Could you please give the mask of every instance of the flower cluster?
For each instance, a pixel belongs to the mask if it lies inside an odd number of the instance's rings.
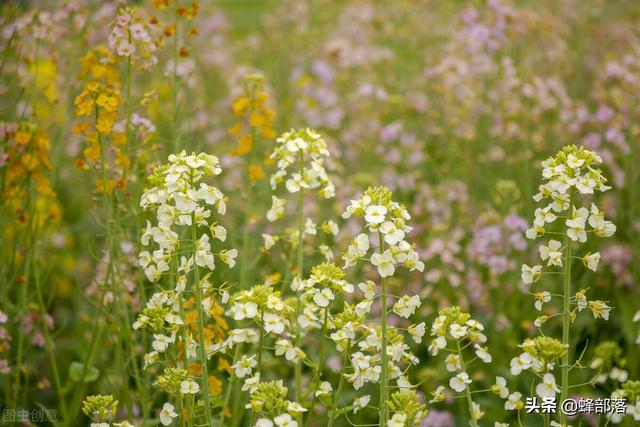
[[[539,187],[539,193],[533,197],[537,201],[549,199],[550,203],[546,207],[536,209],[533,226],[526,231],[527,238],[534,239],[547,233],[547,228],[559,218],[564,219],[564,232],[550,232],[564,236],[564,242],[551,238],[547,244],[538,246],[540,260],[546,263],[546,267],[555,267],[570,271],[573,253],[571,246],[572,242],[586,243],[588,232],[600,237],[609,237],[615,233],[616,227],[611,221],[605,220],[604,213],[592,202],[590,208],[576,206],[578,194],[587,195],[608,190],[604,176],[596,166],[603,161],[596,153],[577,146],[566,146],[557,155],[543,162],[543,176],[547,182]],[[603,301],[587,301],[585,288],[572,295],[571,304],[574,308],[570,317],[575,318],[575,313],[587,308],[593,313],[594,317],[608,319],[610,307]],[[521,279],[527,285],[538,281],[544,272],[545,267],[539,264],[532,266],[524,264],[521,269]],[[599,252],[588,252],[581,257],[584,267],[596,271],[601,257]],[[541,310],[543,304],[552,300],[549,292],[544,291],[536,293],[536,309]],[[538,327],[547,320],[544,316],[537,319],[536,323]]]
[[[153,282],[158,281],[163,273],[168,272],[170,258],[180,247],[179,234],[171,227],[178,226],[209,226],[209,219],[214,212],[224,216],[226,209],[226,198],[219,189],[201,181],[208,176],[218,175],[222,172],[217,157],[203,153],[187,155],[184,151],[178,154],[169,156],[169,163],[155,169],[148,181],[154,186],[145,190],[141,198],[140,205],[143,209],[155,211],[157,224],[152,225],[149,221],[141,238],[143,245],[148,246],[152,240],[158,245],[158,249],[151,251],[141,251],[140,256],[140,265],[144,268],[147,278]],[[180,256],[178,271],[184,274],[188,273],[195,265],[211,270],[215,269],[214,254],[211,249],[211,242],[216,239],[225,242],[227,234],[226,229],[215,222],[194,244],[194,254],[190,257]],[[233,268],[237,250],[231,249],[217,254],[220,260]]]
[[[213,220],[212,214],[224,215],[226,211],[226,198],[217,188],[204,182],[205,178],[221,174],[218,158],[204,153],[188,155],[183,152],[170,156],[167,164],[157,167],[148,179],[152,187],[145,189],[140,201],[140,207],[155,213],[154,224],[149,220],[141,237],[141,245],[157,247],[139,252],[139,263],[150,281],[158,282],[171,270],[168,276],[174,280],[174,289],[155,292],[134,324],[134,329],[145,328],[153,333],[152,351],[145,356],[145,366],[158,362],[160,354],[168,354],[168,360],[174,360],[176,350],[185,368],[167,368],[156,383],[183,404],[183,398],[203,392],[205,419],[210,420],[209,392],[220,393],[222,384],[216,377],[208,375],[208,361],[223,342],[227,327],[220,304],[226,302],[228,294],[222,285],[214,287],[210,282],[217,258],[230,268],[235,266],[236,249],[214,251],[211,246],[215,240],[225,242],[227,235],[226,229]],[[181,239],[181,229],[190,229],[190,238]],[[172,408],[165,405],[165,420],[171,418]],[[225,363],[221,358],[219,365],[225,371]],[[202,377],[199,384],[193,378],[198,376]],[[199,362],[188,363],[199,356]],[[209,271],[201,277],[200,270]]]
[[[573,294],[572,287],[572,267],[575,259],[580,259],[585,268],[596,272],[600,259],[600,252],[589,252],[581,256],[574,256],[574,242],[586,244],[589,233],[599,237],[610,237],[616,232],[616,225],[604,218],[604,213],[592,202],[590,208],[579,206],[580,198],[609,190],[606,180],[598,166],[603,161],[598,154],[581,147],[570,145],[564,147],[554,156],[542,162],[544,183],[538,187],[538,192],[534,197],[535,202],[548,201],[547,206],[535,209],[533,226],[526,231],[526,235],[530,240],[548,234],[561,236],[562,241],[551,238],[548,243],[538,246],[540,260],[546,263],[545,267],[539,264],[533,266],[521,265],[521,280],[528,285],[539,281],[544,273],[559,274],[563,277],[562,309],[560,313],[547,315],[546,311],[535,320],[534,325],[540,329],[550,318],[560,315],[562,319],[562,341],[544,335],[533,339],[526,339],[520,346],[524,351],[521,355],[511,360],[511,374],[517,375],[524,370],[530,370],[543,380],[536,385],[536,393],[542,398],[554,398],[559,392],[562,400],[566,399],[569,390],[570,348],[570,326],[575,320],[578,312],[588,308],[596,319],[601,318],[608,321],[610,308],[606,302],[598,300],[588,301],[586,295],[587,289],[582,288]],[[551,302],[554,297],[548,290],[532,292],[535,299],[534,305],[537,311],[543,311],[543,305]],[[562,383],[558,387],[553,370],[557,365],[561,366]],[[561,230],[553,230],[550,225],[561,219]],[[560,414],[560,421],[563,425],[566,421],[566,415]],[[552,270],[559,267],[560,272]]]
[[[74,133],[81,135],[88,146],[83,150],[84,160],[78,160],[77,165],[84,169],[94,168],[102,172],[101,177],[97,181],[97,192],[109,194],[113,192],[115,188],[124,189],[126,185],[125,176],[130,167],[130,161],[122,147],[126,142],[125,134],[121,132],[112,132],[118,118],[119,107],[123,103],[118,87],[104,84],[98,81],[90,81],[85,86],[83,90],[75,99],[76,115],[79,119],[87,116],[88,120],[77,123],[74,127]],[[106,139],[110,136],[112,143],[108,152]]]
[[[319,189],[320,196],[327,198],[335,197],[335,188],[325,169],[324,160],[329,154],[325,140],[320,134],[311,129],[301,129],[288,131],[276,139],[277,145],[270,158],[277,161],[277,171],[272,175],[270,180],[272,189],[276,189],[277,185],[284,181],[287,191],[295,194],[303,189]],[[274,199],[274,206],[277,204]]]
[[[240,121],[228,130],[229,134],[237,138],[237,144],[231,153],[238,156],[244,156],[256,149],[256,140],[258,136],[265,140],[272,140],[277,135],[273,129],[273,123],[276,117],[276,112],[269,106],[269,96],[265,88],[264,76],[258,74],[249,74],[243,77],[242,90],[233,100],[232,107],[234,116]],[[254,181],[264,176],[262,169],[256,165],[252,165],[250,173]]]
[[[492,357],[484,345],[487,340],[484,330],[484,326],[476,320],[472,319],[469,313],[463,312],[457,305],[440,310],[431,327],[431,334],[432,338],[428,349],[431,355],[436,356],[443,350],[449,353],[445,360],[445,367],[447,371],[456,374],[450,378],[449,385],[455,392],[466,392],[469,406],[469,412],[474,424],[482,417],[483,413],[479,405],[471,400],[470,386],[473,381],[467,370],[472,360],[465,361],[464,354],[464,349],[471,347],[475,355],[473,360],[478,359],[487,364],[492,362]],[[434,393],[434,403],[443,400],[443,389]]]
[[[376,267],[381,277],[388,277],[394,275],[396,266],[401,265],[412,270],[424,271],[424,263],[419,260],[417,252],[405,239],[406,234],[413,229],[407,224],[411,217],[404,206],[392,200],[392,194],[388,189],[381,187],[368,189],[359,200],[352,201],[341,216],[346,219],[355,216],[364,218],[367,231],[379,234],[380,252],[372,254],[369,260]],[[346,253],[343,257],[346,267],[354,266],[358,260],[367,256],[370,248],[370,239],[367,234],[361,233],[350,244]]]
[[[634,421],[640,421],[640,381],[636,380],[630,380],[624,382],[621,387],[615,390],[611,394],[611,399],[625,399],[627,406],[626,413],[615,413],[611,412],[607,414],[608,421],[614,424],[620,424],[626,416],[633,418]]]
[[[42,202],[34,204],[34,212],[40,220],[57,218],[60,214],[55,203],[56,195],[52,188],[48,175],[52,168],[49,156],[50,143],[46,133],[35,124],[30,122],[22,122],[18,123],[0,123],[0,137],[7,140],[7,145],[0,150],[0,169],[4,169],[2,191],[0,195],[0,200],[16,211],[20,222],[26,222],[29,214],[23,200],[39,198]]]
[[[151,66],[156,64],[158,60],[154,53],[157,49],[157,45],[149,33],[150,28],[141,15],[135,8],[126,7],[120,9],[118,15],[111,24],[111,31],[108,38],[108,46],[115,55],[122,57],[131,58],[132,63],[137,65],[141,70],[148,70]]]
[[[387,279],[395,274],[397,266],[401,265],[411,270],[423,271],[424,266],[413,246],[405,240],[406,233],[412,229],[409,225],[410,215],[402,205],[392,200],[392,193],[385,187],[368,188],[360,199],[351,202],[342,215],[346,219],[352,216],[364,217],[366,231],[377,234],[378,250],[367,259],[371,244],[370,234],[360,233],[349,245],[343,257],[345,267],[354,267],[359,260],[366,260],[376,267],[380,277],[380,293],[374,282],[369,280],[358,285],[364,298],[349,310],[362,320],[347,322],[344,327],[331,336],[342,352],[346,340],[348,348],[355,337],[354,331],[359,331],[363,336],[357,340],[358,351],[350,355],[353,373],[343,373],[356,390],[368,382],[378,382],[380,386],[379,425],[402,425],[406,422],[417,423],[425,413],[422,409],[413,411],[402,411],[400,401],[407,403],[413,387],[407,376],[408,369],[402,365],[416,365],[420,361],[410,350],[399,328],[389,326],[387,318]],[[409,318],[422,303],[418,295],[397,297],[392,312],[403,318]],[[368,325],[362,321],[370,313],[373,302],[377,297],[381,303],[381,323],[376,327]],[[416,343],[421,341],[426,329],[424,323],[410,325],[406,330]],[[398,388],[408,393],[394,401],[388,399],[388,381],[394,379]],[[396,413],[392,417],[389,411],[394,409]]]
[[[92,426],[97,426],[102,427],[103,423],[108,426],[110,421],[115,417],[118,405],[118,401],[111,395],[92,395],[87,397],[83,403],[82,412],[93,420]]]

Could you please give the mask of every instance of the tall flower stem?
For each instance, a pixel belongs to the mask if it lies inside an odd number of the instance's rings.
[[[342,390],[344,386],[345,377],[344,375],[349,359],[350,341],[345,350],[343,359],[342,368],[342,372],[340,376],[339,384],[335,395],[334,402],[334,407],[331,413],[328,425],[328,427],[332,427],[336,418],[336,412],[337,412]]]
[[[258,378],[262,379],[262,361],[264,345],[264,337],[265,333],[264,328],[264,311],[260,310],[260,327],[258,347],[257,360],[257,372]],[[256,414],[254,410],[251,413],[250,426],[254,426],[255,416]]]
[[[562,342],[565,347],[565,353],[562,360],[561,375],[561,391],[560,404],[567,398],[569,386],[569,367],[570,359],[569,344],[570,336],[569,332],[570,326],[570,309],[571,287],[571,273],[572,251],[571,241],[566,231],[564,235],[565,257],[563,293],[564,294],[563,303],[563,331]],[[569,210],[573,209],[573,189],[569,189]],[[560,419],[562,424],[566,424],[566,415],[561,410]]]
[[[320,347],[320,352],[319,357],[318,364],[315,370],[312,386],[308,388],[310,392],[316,387],[320,380],[323,367],[325,363],[326,343],[326,337],[328,326],[328,322],[329,306],[324,309],[323,323]],[[308,416],[306,421],[305,426],[308,426],[312,417],[313,413],[313,408],[315,401],[315,394],[311,401],[311,405]]]
[[[387,348],[387,281],[386,277],[381,277],[381,354],[381,377],[380,384],[379,417],[379,425],[382,427],[386,427],[388,418],[387,407],[387,391],[388,371]],[[379,251],[381,255],[385,249],[384,240],[382,234],[379,231]]]
[[[304,268],[304,191],[302,186],[299,191],[298,210],[297,214],[298,218],[298,225],[297,270],[299,280],[302,280]],[[297,359],[294,372],[294,393],[295,401],[300,403],[302,388],[302,361]],[[301,306],[300,293],[296,291],[296,319],[295,344],[297,348],[300,348],[301,340],[301,328],[300,324],[297,320],[301,313]],[[299,159],[299,169],[302,180],[304,178],[304,154],[300,150]],[[302,426],[302,414],[298,413],[296,417],[298,425]]]
[[[174,153],[178,150],[180,137],[178,127],[178,75],[177,71],[178,67],[178,21],[178,8],[179,6],[177,1],[175,1],[174,20],[173,47],[172,51],[173,63],[171,87],[172,101],[172,148]]]
[[[194,285],[198,323],[199,343],[199,352],[202,369],[202,384],[206,421],[208,426],[213,426],[213,421],[211,413],[208,379],[208,361],[206,353],[206,346],[204,330],[204,317],[202,303],[202,298],[200,284],[200,277],[198,264],[194,262]],[[197,248],[197,226],[195,212],[192,212],[192,223],[191,228],[192,246],[194,261],[196,256]]]
[[[470,389],[468,384],[465,384],[465,393],[469,412],[470,418],[470,422],[472,427],[478,427],[477,419],[475,419],[473,408],[473,402]],[[463,356],[462,351],[460,344],[460,340],[456,340],[457,347],[457,351],[462,369],[463,372],[466,372],[466,367]]]
[[[24,338],[25,334],[21,331],[24,329],[27,309],[28,289],[33,253],[34,239],[33,226],[34,222],[33,220],[34,212],[32,192],[32,183],[30,178],[27,183],[27,192],[26,209],[28,217],[26,243],[27,241],[27,254],[25,260],[23,276],[24,280],[21,291],[19,304],[20,310],[19,312],[22,317],[19,324],[21,330],[18,336],[17,352],[15,370],[15,377],[13,389],[13,394],[11,402],[14,408],[16,407],[19,399],[22,365],[22,361],[24,349]]]
[[[44,301],[41,290],[39,274],[39,270],[35,267],[34,272],[36,293],[40,310],[40,314],[42,322],[43,333],[45,340],[45,348],[49,356],[53,376],[54,384],[62,417],[65,421],[67,418],[67,409],[66,400],[63,392],[55,351],[55,346],[50,333],[48,325],[46,321],[46,310]]]
[[[100,156],[102,184],[104,225],[107,241],[107,248],[108,252],[107,267],[97,315],[94,318],[90,344],[85,355],[82,370],[78,387],[75,391],[69,411],[69,418],[65,421],[67,425],[71,425],[72,419],[76,414],[79,409],[85,386],[83,381],[95,356],[96,343],[98,342],[102,334],[102,327],[100,322],[105,302],[105,295],[110,283],[113,296],[113,303],[114,310],[118,303],[117,294],[115,287],[115,275],[113,263],[115,256],[115,246],[113,236],[113,230],[112,226],[114,221],[113,206],[113,199],[110,193],[107,192],[107,174],[105,149],[101,134],[98,131],[97,136],[100,149]],[[126,389],[126,370],[123,365],[122,360],[122,350],[119,343],[116,341],[116,365],[119,369],[124,382],[122,387]],[[131,405],[128,388],[125,392],[125,403],[130,414]],[[95,120],[98,121],[98,111],[96,107],[95,114]],[[116,323],[118,319],[116,316]]]
[[[228,406],[230,402],[232,391],[234,387],[236,380],[235,375],[232,370],[225,395],[222,410],[220,422],[220,427],[224,427],[225,423],[225,411]],[[235,350],[232,363],[232,367],[237,362],[240,357],[242,353],[242,343],[238,343]]]
[[[100,157],[102,181],[102,188],[104,203],[104,210],[105,226],[107,238],[107,273],[105,277],[105,288],[111,285],[112,299],[112,310],[116,327],[115,336],[119,338],[121,330],[128,329],[128,325],[121,327],[120,322],[121,316],[119,292],[115,275],[114,263],[116,258],[116,246],[114,236],[114,230],[116,215],[114,211],[114,200],[113,193],[109,192],[107,182],[108,180],[106,162],[107,162],[105,145],[100,133],[98,131],[98,139],[100,150]],[[123,397],[128,414],[132,414],[132,404],[128,387],[128,375],[124,360],[121,343],[118,339],[115,343],[115,351],[116,365],[121,376]],[[95,116],[96,124],[98,120],[98,110],[96,106]],[[88,369],[85,365],[84,370]]]

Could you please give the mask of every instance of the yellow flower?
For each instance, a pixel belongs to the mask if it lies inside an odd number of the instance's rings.
[[[236,116],[240,117],[245,115],[248,107],[249,105],[249,101],[246,97],[240,96],[234,101],[232,107],[233,111]]]
[[[263,170],[260,166],[251,164],[248,169],[251,182],[255,182],[264,179],[265,175],[264,171]]]
[[[21,145],[24,146],[28,144],[31,138],[31,134],[27,132],[23,131],[18,131],[14,136],[14,141],[17,145]]]
[[[106,135],[110,133],[116,120],[116,114],[111,112],[106,112],[100,111],[98,117],[96,125],[98,131],[102,134]]]
[[[113,132],[112,139],[113,146],[114,145],[122,145],[126,144],[126,134],[123,132]]]
[[[112,193],[115,187],[115,184],[113,180],[109,179],[105,181],[101,180],[103,179],[98,179],[96,182],[96,189],[98,193],[102,193],[106,192],[108,194]],[[105,184],[102,183],[105,182]]]

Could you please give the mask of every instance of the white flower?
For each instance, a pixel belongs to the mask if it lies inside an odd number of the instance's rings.
[[[370,246],[369,237],[367,234],[362,233],[358,235],[357,235],[354,241],[355,245],[357,249],[358,256],[362,257],[365,256],[368,251]]]
[[[535,301],[534,305],[537,310],[540,311],[542,310],[542,305],[545,303],[549,302],[551,299],[551,294],[547,291],[542,291],[544,292],[539,292],[535,294]]]
[[[395,303],[393,307],[393,311],[400,316],[406,318],[410,316],[415,313],[415,311],[421,304],[419,296],[415,295],[411,297],[405,295]]]
[[[404,427],[405,425],[406,420],[406,416],[403,412],[398,412],[393,415],[391,419],[389,419],[387,425],[390,427]]]
[[[243,385],[241,389],[243,391],[247,391],[254,392],[257,388],[260,383],[260,373],[256,373],[256,374],[252,376],[245,379]]]
[[[158,352],[161,353],[165,351],[168,347],[168,345],[174,342],[175,338],[173,337],[168,336],[160,334],[154,334],[154,340],[152,343],[152,348]]]
[[[477,344],[474,345],[476,355],[485,363],[491,363],[492,359],[492,357],[488,352],[486,348],[481,346]]]
[[[557,217],[551,212],[550,208],[546,208],[542,209],[541,208],[537,208],[534,213],[535,217],[534,222],[534,226],[539,227],[544,227],[545,223],[550,223],[556,220]]]
[[[475,402],[472,402],[472,415],[475,420],[479,420],[484,414],[484,413],[481,409],[480,405]]]
[[[165,402],[162,409],[159,414],[159,416],[160,420],[163,425],[168,425],[172,424],[173,420],[173,418],[175,418],[179,415],[173,410],[175,409],[173,405],[167,402]]]
[[[294,415],[300,413],[305,412],[308,410],[307,409],[297,402],[293,402],[289,400],[285,401],[285,408],[287,412]]]
[[[574,241],[579,241],[582,243],[586,242],[586,234],[585,227],[589,214],[589,210],[583,207],[576,209],[574,205],[571,219],[566,220],[566,224],[569,228],[567,231],[567,235]]]
[[[588,301],[588,307],[591,311],[595,319],[602,317],[605,321],[609,319],[609,313],[611,309],[606,303],[602,301],[597,300],[595,301]]]
[[[452,337],[456,339],[460,339],[466,336],[468,331],[468,328],[457,323],[452,323],[450,326],[449,331]]]
[[[454,390],[458,392],[462,392],[466,389],[467,385],[473,383],[466,372],[460,372],[455,376],[450,379],[449,386]]]
[[[289,340],[281,339],[275,342],[275,355],[279,356],[284,354],[286,359],[289,361],[296,362],[304,356],[304,352],[298,348],[293,346]]]
[[[365,220],[370,224],[379,224],[384,222],[387,211],[387,207],[380,205],[369,205],[365,210]]]
[[[599,252],[596,252],[592,254],[590,253],[588,254],[583,257],[583,262],[586,267],[594,271],[596,271],[601,257]]]
[[[256,356],[254,355],[250,357],[246,357],[244,354],[241,359],[231,366],[234,370],[236,377],[240,378],[244,378],[246,376],[251,374],[253,368],[258,365],[256,359],[255,361]]]
[[[291,415],[285,413],[278,416],[274,418],[274,421],[275,425],[282,427],[296,427],[298,426],[297,422],[292,419]]]
[[[616,367],[613,367],[611,371],[609,376],[610,378],[619,382],[622,383],[626,382],[628,378],[628,373],[626,370],[620,369]]]
[[[258,312],[258,307],[256,303],[252,302],[248,302],[243,304],[236,304],[232,307],[233,311],[233,316],[234,320],[252,319],[257,316]]]
[[[455,372],[461,369],[462,367],[461,363],[460,358],[457,354],[450,354],[446,357],[445,362],[445,366],[448,372]]]
[[[267,251],[268,250],[274,246],[276,242],[276,239],[272,236],[268,234],[262,234],[262,235],[264,242],[264,247]]]
[[[530,267],[524,263],[521,268],[521,277],[522,281],[526,284],[530,284],[536,281],[540,278],[542,269],[541,265],[537,265]]]
[[[180,392],[183,394],[197,394],[200,388],[198,384],[194,381],[190,380],[185,380],[180,382]]]
[[[521,408],[523,404],[521,399],[523,395],[519,392],[514,392],[509,395],[507,400],[504,406],[506,411],[507,410],[517,410]]]
[[[370,280],[366,280],[368,281],[358,284],[358,288],[364,293],[364,298],[370,300],[376,297],[376,284],[372,281]]]
[[[507,398],[508,394],[509,396],[509,391],[507,387],[506,379],[500,376],[496,377],[496,381],[495,385],[491,387],[491,390],[498,395],[503,399]]]
[[[313,296],[313,300],[317,306],[325,308],[328,307],[331,301],[335,298],[333,292],[328,288],[324,288],[318,292]]]
[[[520,374],[522,370],[526,370],[530,368],[533,362],[531,355],[528,353],[523,353],[517,357],[512,359],[510,364],[511,370],[511,374],[515,376]]]
[[[420,344],[425,333],[425,322],[421,322],[420,324],[414,325],[409,326],[408,330],[407,331],[411,336],[416,343]]]
[[[434,356],[438,354],[439,350],[443,349],[446,347],[447,343],[446,338],[443,336],[438,336],[438,337],[432,340],[429,346],[428,350],[430,354]]]
[[[315,396],[323,396],[330,395],[333,389],[330,383],[326,381],[323,381],[320,385],[318,389],[315,393]]]
[[[354,399],[352,406],[353,406],[353,412],[356,413],[360,410],[366,407],[369,403],[371,398],[370,395],[365,395],[358,398]]]
[[[286,203],[284,199],[280,199],[276,196],[272,196],[272,205],[268,212],[266,216],[269,222],[273,222],[280,219],[284,216],[284,207]]]
[[[354,309],[357,315],[362,316],[366,315],[370,312],[373,301],[371,300],[364,300],[360,302],[354,307]]]
[[[227,264],[229,268],[233,268],[234,267],[236,263],[235,259],[238,255],[238,251],[235,249],[231,249],[229,250],[222,250],[219,255],[222,261]]]
[[[270,420],[265,418],[262,418],[258,419],[255,425],[255,427],[273,427],[273,422]]]
[[[405,234],[403,230],[396,227],[394,223],[390,221],[385,221],[380,227],[380,231],[384,236],[384,241],[390,245],[395,245],[399,242],[403,240],[405,236]]]
[[[552,398],[556,396],[556,394],[560,392],[559,388],[556,384],[555,376],[550,373],[546,373],[543,378],[543,382],[538,384],[536,387],[536,393],[539,397],[544,398]]]
[[[387,249],[381,254],[376,253],[371,256],[371,263],[376,266],[381,277],[388,277],[393,275],[395,271],[394,261],[391,253]]]
[[[543,261],[548,259],[548,266],[554,265],[557,266],[562,267],[562,252],[560,251],[561,245],[560,241],[554,240],[550,240],[548,246],[541,245],[539,248],[540,256]]]
[[[282,319],[279,315],[272,313],[267,313],[263,315],[264,327],[266,333],[274,332],[276,334],[280,334],[284,332],[284,323]]]

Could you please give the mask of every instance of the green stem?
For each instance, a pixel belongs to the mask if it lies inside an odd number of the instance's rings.
[[[478,427],[478,423],[474,416],[473,409],[473,402],[470,389],[468,384],[465,384],[465,390],[466,398],[469,412],[471,425],[473,427]],[[456,340],[458,354],[462,368],[462,372],[466,372],[466,367],[463,356],[462,351],[460,344],[460,340]]]
[[[315,370],[314,377],[312,385],[308,391],[313,393],[319,382],[320,382],[322,370],[325,363],[325,359],[326,337],[328,326],[328,319],[329,307],[325,307],[324,311],[322,333],[321,337],[320,352],[318,364]],[[312,398],[305,426],[308,426],[313,415],[313,409],[315,402],[315,393]]]
[[[264,313],[261,309],[260,316],[260,327],[258,347],[258,351],[257,356],[258,356],[257,363],[257,371],[258,377],[262,382],[262,360],[264,341]],[[254,425],[255,417],[256,414],[255,411],[252,411],[249,425],[252,426]]]
[[[195,262],[197,247],[197,226],[195,212],[192,212],[192,224],[191,228],[194,263],[194,281],[196,304],[196,308],[198,315],[199,351],[202,368],[202,383],[205,411],[205,416],[208,426],[213,426],[213,420],[211,414],[210,398],[209,394],[208,377],[208,362],[206,352],[206,345],[204,331],[204,318],[200,285],[199,267]],[[186,347],[185,349],[185,358],[186,356]]]
[[[39,277],[38,268],[34,269],[35,275],[35,288],[41,315],[43,332],[45,340],[46,347],[45,347],[48,354],[52,369],[54,384],[58,398],[59,406],[63,420],[67,420],[67,410],[66,401],[64,397],[55,351],[55,346],[50,333],[45,317],[47,313],[41,291]]]
[[[220,423],[220,427],[224,427],[225,423],[225,411],[229,404],[231,396],[231,393],[234,387],[236,378],[232,370],[229,381],[225,395],[222,409],[222,413]],[[232,365],[234,365],[238,360],[242,352],[242,343],[238,343],[235,350],[233,358]]]
[[[344,355],[343,359],[342,370],[340,377],[339,383],[334,400],[334,407],[331,413],[328,425],[328,427],[332,427],[334,422],[336,418],[336,412],[337,412],[342,390],[344,385],[345,377],[344,376],[349,359],[350,342],[348,342]]]
[[[298,210],[298,234],[297,271],[299,280],[303,280],[304,260],[304,189],[301,187],[299,191]],[[294,372],[294,395],[296,403],[300,403],[302,392],[302,361],[297,359]],[[296,291],[296,321],[295,344],[298,349],[301,345],[301,328],[300,324],[297,320],[301,313],[301,307],[300,292]],[[299,168],[302,180],[304,178],[304,154],[300,149],[299,162]],[[302,426],[302,415],[300,412],[296,417],[298,425]]]
[[[178,124],[178,76],[177,74],[178,58],[178,3],[176,0],[175,4],[174,17],[173,52],[173,59],[172,82],[171,86],[172,92],[173,115],[172,120],[172,148],[174,153],[177,151],[179,143]]]
[[[382,317],[381,322],[381,377],[380,384],[379,417],[379,425],[382,427],[386,427],[388,418],[387,405],[387,391],[388,371],[387,348],[387,281],[386,277],[381,277],[381,313]],[[381,255],[385,249],[384,240],[382,234],[378,232],[379,236],[379,251]]]
[[[570,336],[569,332],[570,326],[570,309],[571,287],[571,268],[572,244],[565,230],[564,245],[566,248],[564,274],[564,279],[563,320],[563,329],[562,342],[565,347],[565,353],[562,360],[561,375],[561,393],[560,402],[564,402],[568,396],[569,382],[569,374],[570,352],[569,346]],[[573,190],[569,189],[569,209],[573,210]],[[561,424],[566,424],[567,417],[561,410],[560,417]]]
[[[24,353],[24,338],[25,334],[23,332],[26,318],[28,294],[28,289],[33,253],[33,242],[34,238],[33,234],[33,220],[34,212],[32,200],[32,186],[31,179],[28,179],[27,186],[27,192],[26,209],[28,217],[27,228],[27,254],[24,266],[24,282],[20,296],[19,311],[21,317],[20,326],[20,330],[18,336],[18,342],[15,369],[15,376],[12,399],[12,405],[15,409],[18,403],[19,397],[21,378],[23,351]]]

